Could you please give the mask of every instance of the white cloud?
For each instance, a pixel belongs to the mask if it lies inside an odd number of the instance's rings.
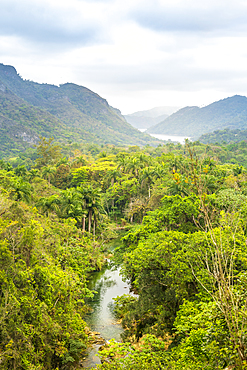
[[[50,1],[46,0],[42,1],[31,1],[3,0],[1,4],[0,21],[0,34],[7,36],[17,36],[38,46],[43,45],[43,49],[47,45],[49,50],[49,44],[57,48],[61,47],[72,48],[78,45],[86,45],[90,43],[102,42],[104,35],[100,20],[100,6],[83,2],[79,2],[75,0],[67,1],[59,1],[54,0]]]
[[[247,14],[247,5],[246,1],[212,0],[201,2],[193,0],[69,0],[2,0],[0,18],[0,62],[13,65],[24,78],[36,81],[58,84],[68,82],[73,82],[87,87],[98,93],[108,100],[110,104],[122,109],[125,113],[160,105],[191,105],[207,103],[236,93],[247,94],[247,60],[246,56],[247,32],[246,18]]]
[[[138,6],[130,11],[130,17],[131,17],[142,26],[148,28],[161,32],[193,32],[205,33],[206,35],[225,32],[242,32],[243,30],[247,30],[246,20],[247,12],[247,6],[246,2],[238,1],[233,2],[228,0],[221,1],[217,0],[213,1],[209,0],[202,2],[192,0],[168,1],[160,1],[155,0],[151,1],[146,1],[143,7]]]

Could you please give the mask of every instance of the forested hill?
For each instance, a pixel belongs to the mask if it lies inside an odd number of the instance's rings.
[[[151,133],[171,135],[177,135],[186,136],[194,138],[197,138],[203,134],[211,132],[215,130],[221,130],[226,128],[233,129],[247,129],[247,97],[236,95],[213,103],[205,107],[201,108],[195,106],[183,108],[158,124],[147,130],[147,131]]]
[[[149,136],[141,133],[126,122],[119,111],[109,106],[106,100],[95,93],[84,87],[69,83],[60,86],[56,86],[47,84],[39,84],[31,81],[23,80],[18,74],[14,67],[0,64],[0,119],[1,129],[0,152],[7,154],[5,150],[12,151],[19,151],[37,141],[38,135],[43,135],[47,137],[54,136],[57,141],[69,141],[92,142],[100,144],[143,145],[149,144],[154,145],[157,141]]]
[[[199,139],[202,143],[206,144],[211,143],[221,143],[219,144],[225,143],[229,144],[230,143],[238,143],[242,141],[247,141],[247,129],[245,130],[234,129],[236,130],[223,129],[225,130],[217,130],[211,133],[206,134],[202,135]]]

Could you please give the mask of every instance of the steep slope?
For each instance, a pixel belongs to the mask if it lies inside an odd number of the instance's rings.
[[[40,135],[43,136],[49,137],[53,136],[62,140],[70,139],[70,134],[66,131],[66,126],[55,117],[48,112],[32,106],[12,93],[4,84],[0,83],[0,157],[12,153],[17,153],[24,150],[29,146],[37,143]]]
[[[58,140],[67,140],[98,143],[103,144],[109,143],[119,145],[144,145],[148,144],[153,145],[157,144],[157,140],[141,133],[126,122],[117,109],[110,107],[106,100],[88,89],[84,87],[69,83],[60,86],[56,86],[47,84],[40,84],[30,81],[23,80],[17,73],[14,67],[0,64],[0,84],[2,87],[3,93],[10,92],[10,96],[5,94],[5,102],[11,95],[16,97],[15,104],[12,109],[18,112],[15,116],[20,124],[18,116],[20,112],[19,106],[25,105],[26,119],[21,120],[22,124],[37,135],[49,136],[53,136]],[[40,128],[39,124],[34,125],[34,121],[37,122],[40,120],[29,120],[32,115],[31,111],[37,111],[47,127],[46,130]],[[11,119],[6,112],[5,106],[3,105],[0,112],[2,116]],[[6,135],[11,135],[6,126],[4,130]],[[8,104],[12,104],[10,99]]]
[[[179,135],[197,138],[203,134],[206,133],[227,128],[232,129],[247,129],[247,97],[237,95],[213,103],[203,108],[195,107],[186,107],[173,114],[160,123],[147,130],[150,133],[170,135]]]

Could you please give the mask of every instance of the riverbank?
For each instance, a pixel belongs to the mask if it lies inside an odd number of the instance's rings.
[[[101,271],[93,272],[89,278],[88,287],[92,292],[95,292],[93,298],[87,298],[86,302],[92,311],[85,316],[85,320],[90,330],[90,337],[91,345],[86,352],[86,357],[82,364],[84,368],[90,369],[100,363],[100,359],[97,355],[99,348],[105,343],[114,338],[117,342],[121,342],[121,335],[124,331],[119,321],[114,312],[114,303],[113,299],[124,294],[130,294],[130,288],[128,282],[124,281],[123,280],[120,274],[120,267],[109,259],[108,259]],[[109,245],[109,251],[112,252],[119,244],[123,233]]]

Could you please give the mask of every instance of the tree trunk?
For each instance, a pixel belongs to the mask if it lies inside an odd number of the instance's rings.
[[[82,221],[82,231],[84,234],[85,230],[85,220],[86,216],[84,215],[83,214]]]
[[[96,220],[94,216],[93,229],[93,237],[95,240],[95,236],[96,224]]]
[[[89,210],[88,221],[88,231],[90,234],[91,230],[92,216],[92,210]]]

